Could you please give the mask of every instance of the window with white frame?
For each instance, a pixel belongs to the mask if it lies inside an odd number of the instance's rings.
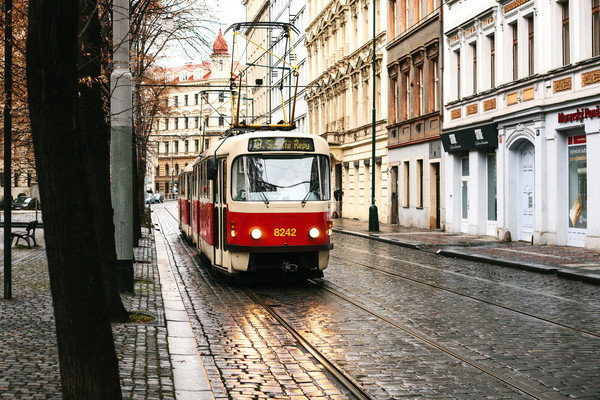
[[[477,55],[477,44],[478,43],[474,42],[469,46],[471,47],[472,63],[472,94],[476,94],[478,90],[477,85],[478,74]]]
[[[391,121],[389,122],[393,123],[397,122],[398,118],[398,93],[397,80],[397,76],[395,76],[391,78],[390,88],[391,94],[391,99],[392,105],[391,103],[390,117]]]
[[[410,74],[407,70],[403,75],[403,84],[402,88],[404,104],[402,104],[402,119],[405,120],[410,118],[410,113],[409,109],[410,101]]]
[[[416,67],[416,72],[415,76],[416,80],[415,106],[416,109],[414,113],[419,115],[417,116],[423,115],[424,111],[424,99],[423,92],[424,88],[423,75],[423,65]]]
[[[403,207],[407,208],[410,207],[410,161],[404,161],[403,164]]]
[[[423,208],[423,192],[424,188],[423,175],[423,159],[417,159],[416,162],[416,208]]]
[[[592,56],[596,56],[600,55],[600,0],[593,0],[592,3]]]
[[[454,52],[455,54],[455,63],[456,67],[455,71],[456,81],[456,89],[457,99],[461,99],[461,54],[460,49],[459,49]]]
[[[527,22],[528,30],[528,72],[529,76],[534,75],[535,71],[535,62],[534,64],[535,54],[534,19],[533,15],[526,18]]]
[[[397,11],[397,1],[395,0],[390,0],[389,4],[390,16],[389,27],[390,25],[389,33],[389,37],[393,40],[396,36],[398,24]]]
[[[489,52],[490,66],[490,88],[494,88],[496,84],[495,79],[496,60],[495,53],[495,35],[493,34],[489,36],[490,54]]]
[[[570,64],[570,36],[569,13],[569,1],[565,1],[560,4],[561,8],[562,22],[561,30],[562,46],[562,62],[564,66]]]
[[[518,63],[519,59],[518,54],[518,24],[519,23],[515,22],[509,26],[512,34],[512,46],[511,44],[512,52],[512,79],[517,81],[518,77]]]
[[[439,67],[438,58],[430,60],[430,74],[433,78],[431,80],[429,89],[430,91],[430,103],[434,106],[430,107],[430,111],[439,111]]]

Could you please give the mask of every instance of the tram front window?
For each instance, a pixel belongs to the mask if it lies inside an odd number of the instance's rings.
[[[245,155],[235,159],[232,165],[232,199],[238,201],[318,201],[329,200],[330,196],[329,175],[329,161],[327,157],[322,155],[315,155],[292,157],[287,157],[267,155]]]

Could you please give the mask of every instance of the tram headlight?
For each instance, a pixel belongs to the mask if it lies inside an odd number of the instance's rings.
[[[235,238],[236,236],[235,222],[231,222],[230,225],[230,233],[232,238]]]
[[[250,233],[251,237],[256,240],[260,239],[262,235],[262,233],[260,229],[258,228],[253,228]]]
[[[332,234],[332,225],[333,225],[331,220],[327,221],[327,227],[328,225],[327,233],[330,237]]]
[[[315,239],[319,237],[320,233],[319,229],[315,227],[311,227],[313,228],[310,228],[308,233],[311,238]]]

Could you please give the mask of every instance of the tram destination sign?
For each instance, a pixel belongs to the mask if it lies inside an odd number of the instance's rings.
[[[252,152],[269,151],[298,151],[313,152],[315,151],[313,139],[311,138],[285,137],[269,137],[265,138],[250,138],[248,142],[248,151]]]

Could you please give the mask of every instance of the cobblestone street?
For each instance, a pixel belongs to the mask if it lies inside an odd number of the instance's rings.
[[[412,235],[413,243],[398,243],[398,234],[385,225],[378,235],[359,233],[360,224],[339,220],[333,238],[335,244],[324,278],[294,283],[253,283],[216,274],[178,232],[175,202],[153,206],[153,227],[135,249],[135,295],[122,295],[127,309],[155,316],[155,322],[144,324],[116,324],[113,328],[124,398],[139,399],[177,398],[182,399],[349,399],[360,398],[385,399],[410,398],[497,399],[533,398],[547,399],[600,397],[600,370],[595,355],[600,353],[600,301],[597,286],[573,279],[579,273],[593,273],[598,254],[574,249],[509,246],[491,242],[475,246],[462,246],[463,241],[472,243],[474,238]],[[61,397],[60,377],[42,228],[37,231],[38,247],[13,246],[13,300],[0,300],[0,329],[5,335],[0,348],[0,398],[54,399]],[[573,271],[574,277],[563,279],[560,275],[499,266],[485,262],[440,256],[438,249],[449,251],[451,247],[460,252],[535,263],[550,268]],[[190,351],[200,357],[199,365],[189,361],[179,339],[182,325],[190,325],[193,337]],[[322,361],[323,357],[365,392],[365,397],[357,396]],[[165,283],[159,266],[172,270],[174,283]],[[182,308],[171,315],[164,312],[173,307],[174,295],[181,299]],[[207,378],[207,383],[187,391],[189,384]]]

